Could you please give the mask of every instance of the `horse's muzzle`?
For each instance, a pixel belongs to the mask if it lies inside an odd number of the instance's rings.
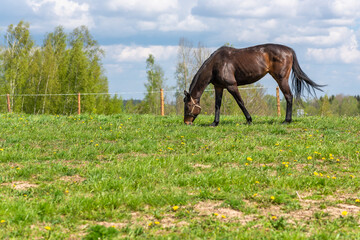
[[[187,125],[192,125],[194,124],[190,121],[185,121],[183,122]]]

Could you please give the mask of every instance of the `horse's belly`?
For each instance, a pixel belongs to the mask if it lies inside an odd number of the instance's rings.
[[[266,75],[268,73],[264,71],[260,73],[249,72],[245,74],[244,73],[240,74],[236,74],[236,78],[237,84],[238,86],[242,85],[246,85],[251,84],[256,82]]]

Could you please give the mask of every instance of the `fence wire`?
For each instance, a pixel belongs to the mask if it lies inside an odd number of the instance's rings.
[[[150,114],[159,114],[160,110],[160,96],[161,90],[151,91],[152,92],[138,91],[124,91],[97,93],[72,93],[54,94],[50,93],[46,94],[0,94],[0,112],[8,112],[8,103],[7,98],[10,97],[11,110],[17,112],[35,114],[64,114],[66,115],[78,113],[79,95],[80,94],[81,108],[81,113],[102,113],[107,114],[124,112],[129,113],[142,113],[135,106],[144,100],[145,95],[151,94],[155,94],[154,99],[159,102],[150,107]],[[183,110],[182,91],[174,90],[163,90],[165,97],[165,114],[182,114]],[[202,105],[203,103],[207,113],[211,114],[214,111],[208,108],[213,108],[214,96],[214,89],[206,89],[202,97]],[[269,89],[266,87],[239,87],[240,91],[256,90],[263,91],[262,89]],[[230,98],[224,94],[223,103],[230,102]],[[223,106],[224,111],[229,112],[230,110],[228,104]],[[107,104],[114,99],[116,100],[111,104]],[[254,101],[250,98],[249,103]],[[246,91],[242,93],[246,96]],[[56,108],[52,106],[57,105]]]

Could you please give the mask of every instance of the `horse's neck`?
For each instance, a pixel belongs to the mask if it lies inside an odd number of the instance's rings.
[[[208,82],[202,80],[201,77],[198,77],[196,80],[196,81],[192,87],[191,86],[190,93],[191,97],[199,102],[202,95],[208,85],[210,81]]]

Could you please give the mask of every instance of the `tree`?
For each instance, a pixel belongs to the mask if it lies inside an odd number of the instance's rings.
[[[186,90],[188,91],[191,82],[194,76],[199,69],[202,65],[205,60],[210,56],[210,50],[203,45],[202,43],[198,43],[198,47],[194,49],[192,43],[184,38],[180,38],[179,44],[177,62],[176,68],[175,77],[177,81],[175,98],[176,96],[177,113],[182,112],[183,102],[183,91]],[[202,97],[201,101],[203,106],[209,106],[209,99],[214,93],[205,92]]]
[[[184,38],[181,38],[179,42],[177,61],[175,76],[177,82],[176,83],[176,91],[175,95],[176,101],[176,106],[179,106],[175,109],[179,113],[181,110],[181,106],[180,108],[184,95],[183,97],[183,92],[184,90],[188,91],[192,78],[191,71],[192,73],[192,50],[193,48],[192,43]]]
[[[332,114],[332,112],[330,108],[330,103],[329,99],[327,95],[325,95],[325,96],[321,98],[321,105],[320,112],[321,116],[331,116]]]
[[[11,23],[8,28],[5,37],[5,47],[2,58],[3,62],[3,71],[4,69],[3,77],[4,91],[10,94],[11,98],[10,100],[12,109],[16,111],[21,111],[23,107],[24,102],[24,98],[15,98],[14,94],[21,94],[27,91],[30,83],[28,78],[29,67],[31,63],[30,59],[31,52],[33,48],[34,42],[31,38],[29,28],[29,23],[22,22],[21,20],[15,28]]]
[[[142,105],[140,106],[142,107],[141,111],[142,113],[146,113],[159,114],[160,112],[160,99],[159,94],[154,94],[158,92],[159,92],[161,88],[164,88],[164,73],[162,69],[159,65],[155,63],[155,57],[151,54],[149,54],[149,56],[146,61],[147,77],[147,82],[144,84],[147,92]]]
[[[103,73],[104,71],[101,64],[101,59],[104,54],[103,50],[99,47],[98,43],[94,40],[86,27],[84,26],[75,29],[70,35],[70,44],[71,48],[69,52],[69,62],[67,72],[67,77],[63,83],[65,87],[64,92],[69,93],[87,92],[92,93],[108,93],[108,83],[106,78]],[[86,96],[86,100],[82,106],[83,110],[87,112],[95,112],[100,113],[104,111],[104,98],[96,98],[96,96],[90,95]],[[72,96],[65,96],[65,112],[75,113],[76,98]]]

